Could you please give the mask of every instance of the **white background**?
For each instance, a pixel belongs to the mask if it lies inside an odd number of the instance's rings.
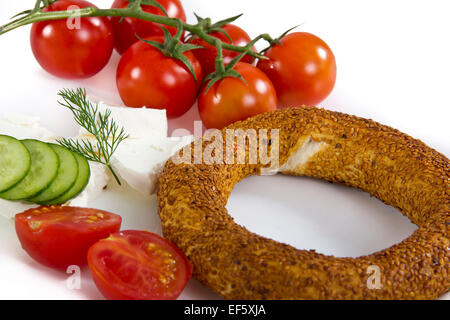
[[[218,19],[241,13],[245,14],[237,23],[253,36],[266,31],[275,36],[294,25],[302,24],[299,30],[314,33],[326,41],[335,53],[338,66],[338,76],[335,91],[319,106],[372,119],[396,128],[423,141],[448,157],[450,156],[449,128],[450,106],[448,95],[450,88],[450,25],[448,1],[347,1],[238,0],[216,1],[183,0],[189,21],[194,21],[192,12]],[[310,179],[277,176],[273,177],[252,177],[239,184],[233,192],[228,205],[231,215],[241,224],[258,233],[296,246],[338,256],[359,256],[380,250],[404,239],[414,231],[415,227],[397,211],[362,192]],[[14,111],[26,114],[40,116],[45,126],[61,135],[69,135],[76,132],[70,113],[56,104],[56,92],[63,87],[85,87],[91,93],[115,103],[121,103],[115,87],[115,69],[120,58],[115,54],[106,68],[94,78],[81,81],[69,81],[58,79],[45,73],[35,61],[29,46],[29,25],[0,37],[0,116],[5,111]],[[69,290],[66,286],[66,274],[39,266],[22,251],[15,236],[12,222],[0,217],[0,298],[49,299],[97,299],[102,297],[91,282],[88,270],[82,269],[82,290]],[[145,229],[158,232],[160,228],[156,212],[156,197],[146,198],[114,188],[92,205],[123,215],[125,228]],[[6,23],[9,17],[34,5],[34,1],[0,1],[0,23]],[[193,279],[181,298],[218,298],[212,293]],[[192,129],[192,120],[198,117],[195,106],[185,117],[170,122],[171,130],[180,127]],[[94,1],[98,7],[108,7],[113,1]]]

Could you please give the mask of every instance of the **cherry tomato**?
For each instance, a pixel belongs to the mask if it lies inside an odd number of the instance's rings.
[[[121,21],[121,17],[112,17],[111,20],[114,31],[115,47],[119,54],[123,54],[131,45],[138,41],[137,35],[142,38],[153,36],[162,36],[163,32],[159,26],[162,25],[155,23],[130,17],[126,17]],[[166,11],[169,17],[179,19],[186,22],[186,16],[182,5],[179,0],[156,0]],[[160,9],[154,6],[146,5],[141,5],[142,9],[146,12],[163,16],[164,14]],[[112,8],[125,8],[129,6],[130,2],[126,0],[115,0],[112,5]],[[177,29],[173,27],[163,26],[168,29],[171,34],[175,35]]]
[[[110,21],[105,17],[101,17],[77,18],[73,18],[39,22],[32,25],[30,38],[32,51],[39,64],[48,72],[58,77],[71,79],[82,78],[86,78],[94,75],[100,71],[108,62],[111,56],[114,44],[113,33]],[[76,8],[95,7],[94,5],[86,1],[78,0],[59,0],[43,10],[46,12],[64,10]]]
[[[186,66],[180,61],[170,57],[166,56],[159,50],[147,43],[140,41],[131,46],[120,60],[116,76],[117,86],[121,97],[126,106],[138,108],[145,106],[149,108],[166,109],[168,118],[175,118],[180,116],[187,112],[195,102],[198,90],[203,79],[203,74],[200,64],[191,51],[183,53],[191,63],[194,69],[197,82]],[[149,37],[148,40],[163,42],[163,37]]]
[[[205,75],[209,74],[215,71],[215,62],[217,55],[217,51],[216,47],[209,44],[200,38],[196,37],[191,43],[204,47],[206,49],[199,49],[193,50],[194,54],[200,62]],[[244,30],[237,26],[230,24],[223,26],[222,28],[230,37],[232,41],[231,44],[238,46],[245,46],[252,40]],[[227,64],[234,58],[240,54],[238,52],[227,50],[223,50],[224,63]],[[214,32],[209,34],[222,41],[230,44],[230,40],[221,32]],[[252,63],[253,59],[251,56],[246,55],[239,61],[243,62]],[[253,46],[253,51],[257,51],[256,50]]]
[[[265,53],[269,60],[260,60],[257,66],[266,73],[273,83],[277,92],[280,107],[293,107],[305,105],[316,105],[325,99],[331,92],[334,87],[336,79],[336,63],[334,55],[326,43],[316,36],[312,34],[303,32],[299,32],[289,34],[281,39],[281,45],[275,45]]]
[[[41,207],[25,211],[15,216],[15,224],[16,232],[23,248],[30,256],[40,263],[47,266],[55,268],[65,268],[70,265],[76,265],[81,266],[86,264],[86,257],[89,247],[99,240],[107,237],[112,233],[116,232],[120,229],[121,221],[121,216],[100,210],[83,208],[56,206],[51,207]]]
[[[212,128],[221,129],[226,126],[237,121],[244,120],[252,116],[269,111],[275,110],[277,106],[277,99],[275,90],[269,78],[260,70],[249,64],[240,62],[233,68],[245,79],[246,83],[239,79],[231,77],[223,78],[211,86],[208,92],[206,92],[207,84],[206,82],[199,97],[198,106],[201,118],[204,124],[208,128]]]
[[[88,256],[88,264],[95,282],[100,291],[107,299],[116,300],[175,300],[181,293],[191,277],[191,267],[184,254],[170,242],[155,234],[144,231],[124,231],[113,234],[108,238],[98,242],[89,249]]]

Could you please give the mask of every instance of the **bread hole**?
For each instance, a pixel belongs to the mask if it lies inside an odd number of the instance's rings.
[[[314,249],[318,252],[339,257],[357,257],[370,254],[381,250],[400,242],[410,236],[417,228],[408,218],[403,216],[399,211],[362,191],[316,179],[281,175],[274,176],[253,176],[245,179],[236,185],[229,199],[227,206],[229,213],[237,223],[244,226],[250,231],[260,235],[280,242],[289,244],[299,249]]]

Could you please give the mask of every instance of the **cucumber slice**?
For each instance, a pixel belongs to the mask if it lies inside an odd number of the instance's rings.
[[[29,151],[22,142],[10,136],[0,135],[0,192],[7,190],[22,180],[27,174],[31,165],[31,157]]]
[[[54,144],[48,144],[56,153],[59,159],[60,166],[59,164],[58,172],[56,177],[48,187],[37,195],[33,197],[28,199],[28,201],[39,204],[52,200],[57,198],[69,190],[75,182],[77,178],[78,174],[78,164],[76,159],[72,152],[64,147]]]
[[[65,193],[59,197],[53,200],[41,204],[50,206],[51,205],[56,205],[65,203],[70,200],[76,197],[84,190],[87,185],[89,181],[90,175],[90,169],[88,161],[84,157],[77,153],[73,153],[78,163],[78,176],[75,182],[71,188]]]
[[[28,173],[20,182],[10,189],[4,192],[0,193],[0,198],[8,200],[22,200],[30,197],[45,189],[53,180],[56,176],[58,170],[59,164],[58,156],[52,148],[45,143],[37,140],[28,139],[22,141],[25,146],[28,150],[31,156],[31,165]]]

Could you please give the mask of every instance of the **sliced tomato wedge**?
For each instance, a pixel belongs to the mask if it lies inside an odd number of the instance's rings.
[[[155,234],[144,231],[124,231],[110,235],[109,238],[99,241],[88,250],[88,264],[95,282],[100,291],[107,299],[116,300],[174,300],[180,295],[191,277],[191,267],[185,255],[174,245],[165,239]]]
[[[41,207],[25,211],[15,216],[15,226],[17,234],[23,249],[33,258],[40,263],[47,266],[55,268],[65,268],[70,265],[76,265],[81,266],[87,263],[87,253],[89,248],[100,239],[106,238],[111,234],[120,230],[121,220],[121,216],[101,210],[63,206],[52,206],[50,207]]]

